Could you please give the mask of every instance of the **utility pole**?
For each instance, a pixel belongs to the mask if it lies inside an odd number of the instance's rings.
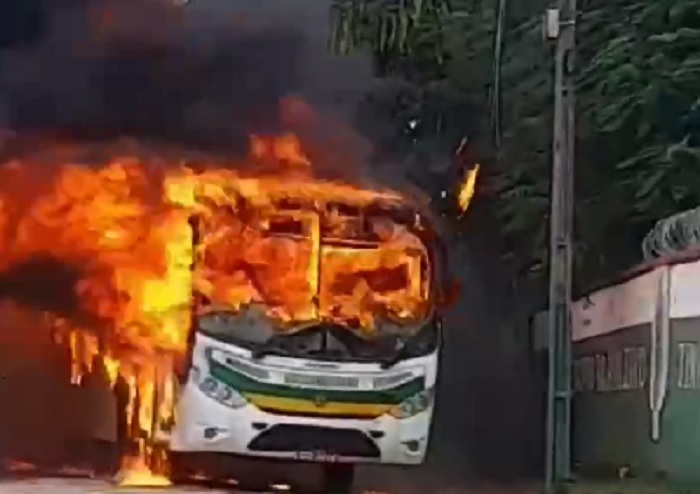
[[[546,474],[545,485],[547,492],[560,489],[571,479],[571,409],[572,394],[571,377],[572,360],[571,323],[573,199],[574,152],[575,148],[575,91],[574,68],[576,17],[576,0],[557,0],[557,5],[547,10],[545,21],[546,36],[555,43],[554,96],[551,194],[550,269],[548,337],[549,346],[547,435],[546,448]]]

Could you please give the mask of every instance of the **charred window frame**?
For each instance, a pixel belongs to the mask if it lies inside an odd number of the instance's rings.
[[[389,218],[399,225],[403,226],[420,240],[425,247],[427,255],[427,261],[422,257],[420,266],[421,274],[427,276],[428,295],[427,300],[429,308],[428,317],[428,324],[433,324],[433,319],[436,315],[435,311],[436,303],[452,286],[454,280],[450,272],[448,262],[448,251],[446,245],[437,233],[429,217],[408,204],[375,202],[361,208],[353,206],[340,207],[335,203],[329,203],[330,207],[334,208],[344,215],[359,213],[363,221],[374,216],[381,216]],[[201,241],[201,217],[197,214],[192,214],[188,220],[192,233],[192,243],[195,254],[191,268],[202,258],[203,252],[198,251],[197,247]],[[302,219],[290,217],[288,218],[279,217],[279,223],[274,222],[273,229],[292,229],[282,233],[277,234],[293,236],[302,228]],[[292,201],[282,201],[277,204],[282,210],[291,212],[300,211],[304,208],[303,204]],[[238,208],[251,214],[245,201],[241,199],[238,204]],[[194,321],[191,322],[191,330],[196,327]],[[207,303],[203,298],[202,302]]]

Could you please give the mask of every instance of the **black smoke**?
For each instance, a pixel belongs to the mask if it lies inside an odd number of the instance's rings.
[[[42,35],[45,28],[45,16],[41,0],[30,0],[22,1],[0,0],[0,49],[37,41]]]
[[[252,26],[234,15],[219,16],[162,0],[0,0],[0,125],[19,131],[56,131],[82,138],[108,139],[125,136],[238,152],[244,150],[249,133],[277,131],[280,98],[300,90],[300,67],[305,43],[304,34],[290,25]]]
[[[0,273],[0,299],[10,298],[21,305],[31,308],[51,312],[62,316],[85,321],[86,316],[81,310],[81,303],[76,290],[76,286],[81,277],[81,272],[76,267],[51,257],[44,256],[30,258],[24,262],[15,264]]]

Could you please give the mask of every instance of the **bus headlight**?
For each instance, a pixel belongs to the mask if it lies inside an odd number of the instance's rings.
[[[404,419],[412,417],[428,409],[432,405],[434,397],[434,392],[433,388],[428,388],[408,398],[398,405],[391,408],[388,413],[395,418],[400,419]]]
[[[217,395],[216,400],[225,405],[231,408],[236,409],[241,408],[247,405],[247,400],[240,393],[233,389],[225,385],[221,385],[219,388],[219,391]]]
[[[208,376],[199,382],[198,385],[199,389],[206,395],[216,401],[224,405],[234,409],[242,408],[247,404],[247,400],[242,395],[232,388],[218,381],[212,377]]]

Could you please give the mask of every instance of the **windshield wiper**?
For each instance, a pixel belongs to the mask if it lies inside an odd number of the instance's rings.
[[[263,343],[252,350],[251,356],[253,360],[258,360],[270,355],[291,356],[292,354],[282,343],[287,336],[280,335],[276,335],[270,337]]]
[[[312,326],[291,334],[281,334],[273,335],[260,345],[252,350],[252,358],[257,360],[269,355],[275,355],[299,357],[307,357],[318,351],[323,351],[323,349],[313,350],[301,348],[293,344],[298,341],[299,337],[310,333],[314,333],[318,328],[318,326]]]
[[[258,360],[271,355],[287,356],[291,355],[289,351],[277,343],[266,343],[252,350],[251,356],[253,360]]]
[[[392,356],[387,359],[383,360],[380,365],[382,370],[387,370],[393,367],[403,360],[410,356],[412,352],[410,343],[405,343],[398,349],[394,352]]]

